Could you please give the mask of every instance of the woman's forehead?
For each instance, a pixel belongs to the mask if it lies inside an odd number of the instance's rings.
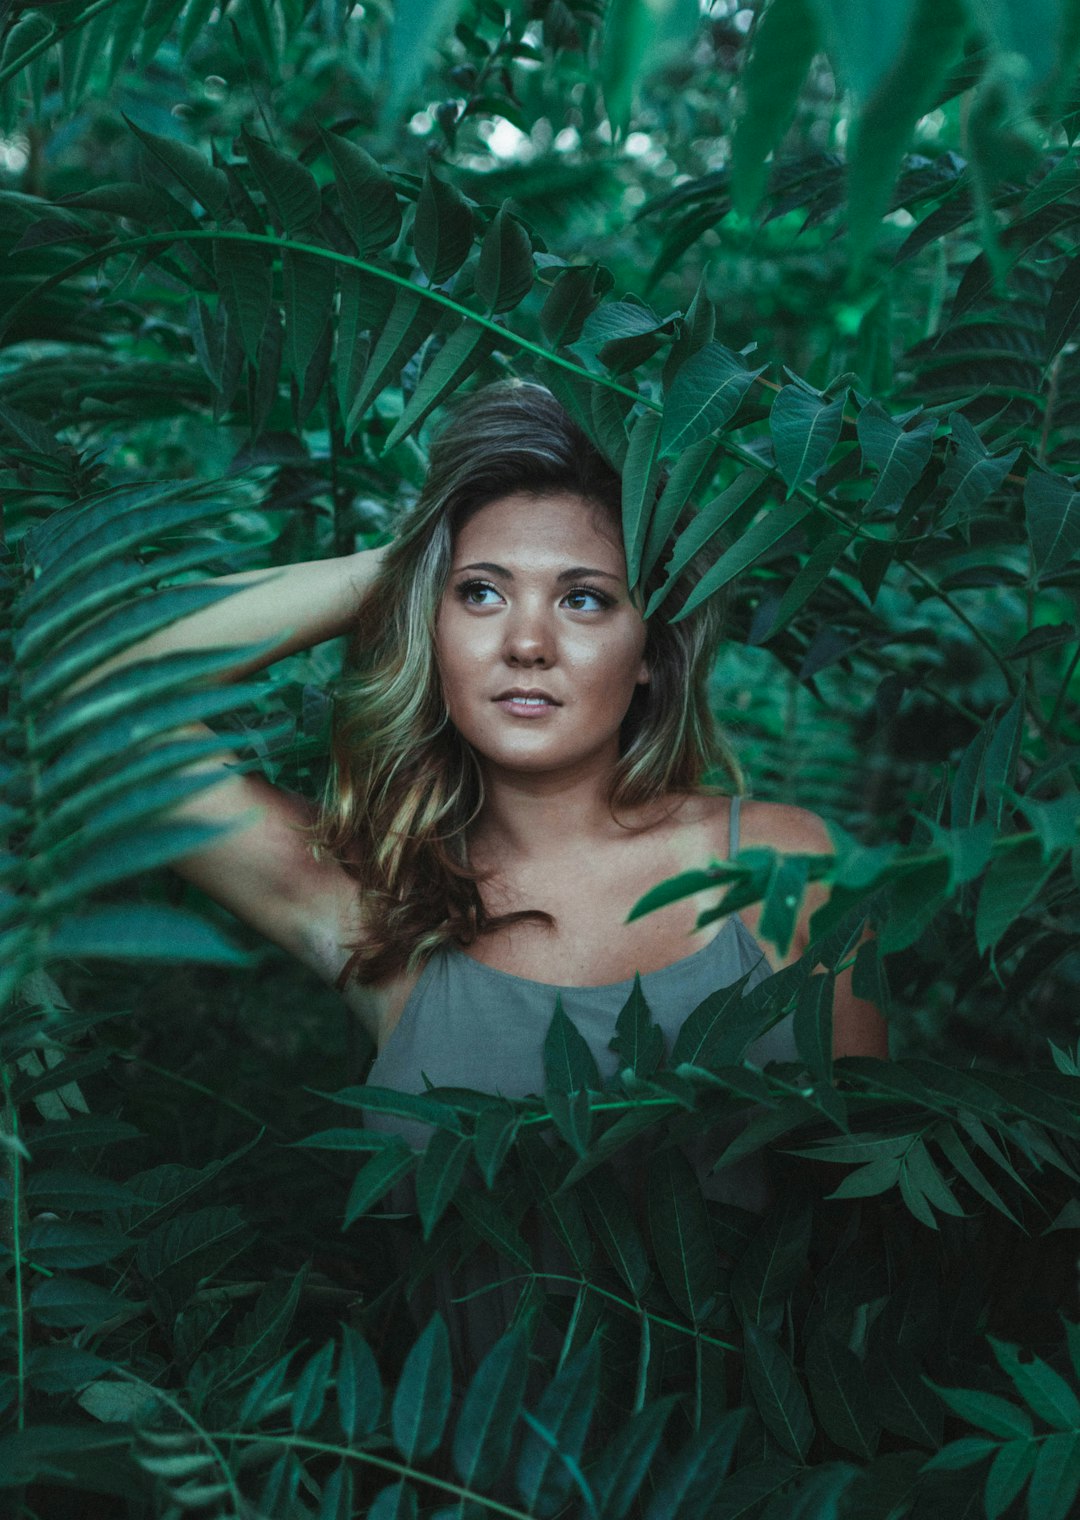
[[[537,566],[554,560],[571,561],[623,573],[625,566],[621,535],[610,510],[603,505],[567,492],[518,492],[487,503],[471,514],[455,535],[455,563],[463,559],[499,559],[505,565],[511,559]]]

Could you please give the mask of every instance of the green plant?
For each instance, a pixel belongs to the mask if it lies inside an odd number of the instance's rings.
[[[0,1480],[22,1514],[69,1515],[96,1493],[110,1513],[737,1515],[1069,1514],[1080,1482],[1075,1261],[1077,1150],[1077,582],[1075,73],[1080,31],[1063,3],[1032,27],[1019,6],[879,5],[874,29],[832,4],[771,0],[745,39],[724,7],[647,74],[655,9],[638,3],[373,7],[116,2],[0,8],[0,110],[19,181],[0,193],[5,612],[0,970],[5,1309]],[[298,1021],[312,988],[155,872],[202,837],[167,811],[198,784],[181,766],[217,745],[303,789],[318,785],[333,650],[291,659],[266,682],[214,688],[214,652],[135,665],[73,696],[67,683],[213,596],[202,576],[372,543],[422,475],[425,422],[458,386],[509,372],[543,378],[624,474],[627,559],[643,579],[685,504],[698,509],[672,560],[709,541],[717,554],[702,596],[735,584],[731,640],[718,659],[715,698],[759,793],[820,807],[831,823],[832,857],[749,852],[657,887],[640,912],[707,884],[728,887],[721,911],[764,900],[763,934],[784,948],[807,881],[831,884],[812,955],[737,1003],[727,990],[695,1009],[665,1056],[636,995],[615,1032],[621,1072],[605,1086],[561,1008],[553,1009],[545,1093],[514,1105],[458,1090],[410,1097],[356,1085],[364,1058],[327,1003]],[[478,1367],[450,1355],[455,1314],[413,1322],[402,1283],[419,1301],[445,1267],[523,1286],[514,1325]],[[711,1199],[681,1148],[746,1119],[723,1160],[765,1155],[777,1194],[762,1215]],[[831,1060],[831,982],[853,961],[857,987],[890,1013],[895,1061]],[[759,1072],[742,1061],[754,1033],[794,1010],[800,1062]],[[373,1105],[435,1127],[422,1157],[356,1122]],[[561,1293],[534,1250],[547,1229],[574,1263]],[[484,146],[500,120],[531,136],[517,161]],[[213,719],[219,740],[168,737],[191,718]],[[634,1168],[651,1179],[642,1214],[622,1189]],[[414,1182],[419,1211],[403,1220],[387,1201]],[[698,20],[670,5],[663,25],[687,38]],[[707,141],[730,145],[730,164],[709,168]]]

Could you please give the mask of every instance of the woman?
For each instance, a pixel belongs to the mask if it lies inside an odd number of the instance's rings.
[[[454,950],[474,967],[549,987],[588,988],[656,975],[700,954],[703,992],[720,985],[694,921],[721,896],[715,889],[626,924],[631,906],[660,879],[725,856],[737,826],[741,844],[792,852],[832,852],[825,824],[805,809],[758,801],[731,806],[744,789],[737,762],[710,722],[705,686],[721,631],[716,599],[677,625],[668,623],[705,567],[693,562],[661,610],[646,622],[628,593],[619,522],[621,482],[542,387],[511,382],[478,390],[434,442],[427,485],[390,546],[342,557],[220,578],[243,589],[142,642],[105,667],[182,649],[266,644],[258,656],[242,658],[219,679],[237,680],[291,653],[353,629],[350,666],[336,699],[332,775],[321,809],[255,775],[222,771],[223,780],[184,805],[183,814],[234,826],[223,840],[177,862],[177,871],[343,991],[381,1054],[435,955]],[[887,1055],[886,1026],[873,1006],[852,996],[848,971],[838,978],[834,1014],[834,1054]],[[759,904],[707,930],[714,942],[737,938],[755,960],[765,954],[755,938]],[[826,893],[813,885],[807,892],[791,949],[772,969],[797,959],[808,942],[808,920]],[[708,770],[726,778],[722,790],[702,784]]]
[[[668,1043],[698,1001],[747,973],[751,986],[771,969],[755,933],[760,907],[746,908],[694,939],[696,917],[720,898],[716,888],[627,924],[629,909],[656,882],[750,845],[790,852],[830,852],[829,835],[819,818],[801,808],[746,801],[737,761],[712,725],[705,686],[721,632],[716,599],[677,624],[669,623],[706,566],[692,562],[659,613],[646,622],[628,589],[620,526],[621,482],[545,389],[511,382],[475,392],[434,441],[427,485],[390,547],[273,573],[225,577],[245,589],[148,640],[124,659],[201,646],[270,644],[259,656],[238,658],[227,679],[352,628],[349,664],[336,697],[332,765],[326,796],[318,809],[255,775],[231,774],[184,806],[184,813],[236,826],[225,838],[178,863],[182,874],[341,990],[377,1046],[370,1082],[417,1092],[430,1082],[519,1096],[543,1090],[543,1042],[557,991],[607,1076],[617,1063],[608,1043],[636,973]],[[888,1056],[886,1027],[875,1007],[852,996],[849,970],[836,980],[834,1053]],[[751,1059],[796,1059],[789,1018],[750,1049]],[[809,889],[789,953],[772,970],[799,957],[808,942],[808,918],[825,893]],[[382,1117],[369,1122],[410,1134],[405,1121]]]

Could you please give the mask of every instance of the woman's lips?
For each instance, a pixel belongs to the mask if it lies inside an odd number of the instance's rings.
[[[559,704],[547,699],[529,699],[517,697],[509,697],[496,700],[496,705],[511,715],[529,718],[538,718],[556,711]]]

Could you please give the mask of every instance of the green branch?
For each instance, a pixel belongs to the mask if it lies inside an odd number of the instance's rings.
[[[50,25],[51,29],[49,33],[7,65],[0,69],[0,87],[57,42],[80,30],[99,15],[117,4],[119,0],[96,0],[72,22],[61,26]]]
[[[10,307],[0,331],[6,331],[17,317],[49,290],[115,255],[178,242],[223,241],[248,243],[305,254],[354,268],[412,293],[496,334],[500,339],[591,382],[625,396],[656,411],[662,411],[661,404],[515,333],[492,318],[481,315],[433,287],[420,286],[408,277],[340,251],[269,234],[225,229],[198,228],[146,234],[98,249],[53,274]]]
[[[483,1505],[496,1514],[508,1517],[512,1520],[532,1520],[528,1513],[501,1503],[448,1480],[439,1478],[416,1469],[406,1463],[380,1457],[371,1452],[353,1447],[343,1447],[294,1435],[277,1435],[262,1433],[214,1432],[217,1441],[280,1447],[309,1451],[365,1463],[385,1470],[402,1479],[409,1479],[435,1488],[461,1499]]]
[[[467,1294],[453,1297],[450,1302],[458,1304],[467,1302],[515,1281],[524,1280],[559,1281],[574,1284],[607,1299],[632,1313],[689,1337],[697,1337],[721,1349],[739,1352],[743,1348],[652,1312],[639,1302],[629,1300],[586,1279],[558,1273],[533,1271],[528,1273],[514,1274],[478,1288]]]
[[[14,1287],[14,1308],[16,1340],[17,1428],[24,1429],[26,1381],[25,1313],[21,1235],[22,1189],[22,1157],[19,1150],[18,1108],[12,1097],[10,1068],[4,1065],[2,1072],[4,1095],[3,1132],[11,1136],[17,1143],[11,1150],[11,1169],[10,1238],[13,1257]]]
[[[340,251],[271,234],[221,229],[199,228],[149,233],[100,248],[53,274],[11,306],[1,330],[6,330],[21,313],[47,291],[118,254],[180,242],[227,241],[253,244],[300,253],[350,267],[403,289],[497,335],[500,340],[656,412],[664,411],[661,403],[523,337],[491,318],[481,315],[437,289],[417,285],[413,279]],[[898,553],[892,556],[961,622],[996,664],[1012,697],[1017,694],[1016,678],[993,643],[948,592],[944,590],[912,560]],[[804,484],[793,493],[856,538],[878,542],[875,536]],[[729,438],[719,437],[719,446],[729,457],[773,477],[782,478],[777,464],[769,465],[749,449]]]

